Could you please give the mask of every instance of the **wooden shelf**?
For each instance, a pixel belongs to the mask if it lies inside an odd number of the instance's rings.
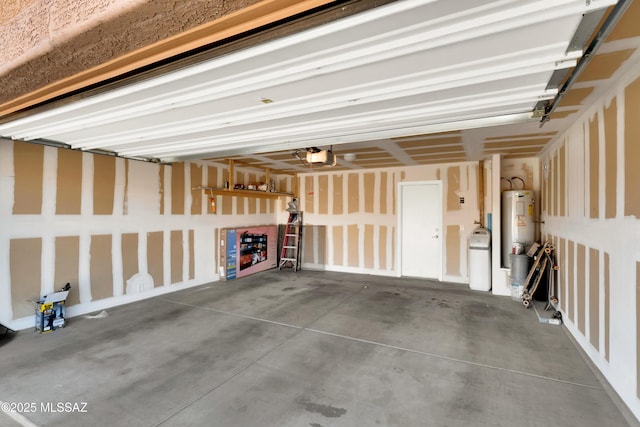
[[[274,192],[255,190],[233,189],[234,183],[234,160],[229,158],[229,185],[231,188],[219,188],[199,186],[192,188],[192,190],[201,190],[206,192],[206,194],[213,195],[227,196],[246,197],[257,198],[276,199],[282,197],[296,197],[295,194],[282,192]],[[266,181],[269,182],[270,178],[270,169],[266,167],[265,171],[266,177]],[[297,175],[294,173],[294,185],[297,193]]]
[[[276,199],[282,197],[294,197],[294,195],[290,193],[274,192],[270,192],[255,190],[230,189],[224,188],[219,188],[201,187],[202,190],[209,194],[224,196],[248,197],[259,198]]]

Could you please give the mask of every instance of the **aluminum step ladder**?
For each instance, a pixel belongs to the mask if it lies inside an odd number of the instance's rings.
[[[286,268],[292,268],[294,272],[300,270],[301,259],[300,249],[302,234],[302,212],[298,211],[290,211],[289,217],[286,226],[279,265],[279,270]]]

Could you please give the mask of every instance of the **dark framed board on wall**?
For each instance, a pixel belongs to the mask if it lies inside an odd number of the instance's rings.
[[[226,281],[245,276],[272,268],[277,267],[277,246],[278,238],[276,225],[246,227],[221,230],[220,247],[220,264],[219,271],[220,279]]]

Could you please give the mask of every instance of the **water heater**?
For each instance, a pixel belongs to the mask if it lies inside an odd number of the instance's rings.
[[[525,252],[534,241],[535,227],[534,219],[535,213],[535,203],[534,192],[530,190],[511,190],[502,192],[502,234],[501,250],[502,266],[510,268],[510,255],[514,247],[514,243],[521,244],[516,246],[521,246]]]

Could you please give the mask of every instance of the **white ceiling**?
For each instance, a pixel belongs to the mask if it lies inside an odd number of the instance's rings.
[[[165,161],[256,153],[337,144],[530,121],[535,103],[553,97],[556,89],[546,89],[554,70],[572,67],[582,52],[566,52],[584,13],[616,4],[614,0],[489,0],[423,1],[403,0],[286,37],[203,62],[193,66],[0,125],[0,136],[24,140],[46,139],[65,143],[75,148],[110,150],[124,156],[157,158]]]

